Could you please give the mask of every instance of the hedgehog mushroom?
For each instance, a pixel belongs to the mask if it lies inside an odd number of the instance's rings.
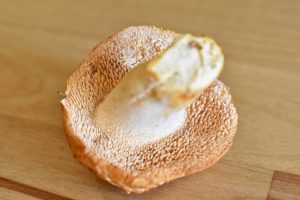
[[[89,57],[74,73],[69,80],[65,99],[62,100],[66,131],[72,151],[79,162],[88,167],[100,177],[130,193],[141,193],[169,181],[204,169],[212,165],[227,152],[232,143],[237,125],[237,114],[228,90],[217,78],[223,66],[223,55],[218,45],[211,39],[207,37],[196,37],[188,34],[182,35],[152,27],[131,27],[126,29],[94,48]]]

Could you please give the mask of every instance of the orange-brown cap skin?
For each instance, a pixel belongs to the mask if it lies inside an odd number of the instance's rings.
[[[222,82],[217,81],[212,85],[186,109],[187,118],[183,127],[175,133],[150,144],[134,148],[129,145],[128,138],[111,138],[101,131],[101,127],[94,122],[94,112],[97,107],[120,80],[134,67],[153,58],[169,46],[178,38],[179,34],[154,27],[141,26],[139,27],[130,27],[111,37],[96,46],[92,51],[89,56],[70,77],[67,84],[66,97],[62,102],[65,128],[71,149],[78,161],[89,168],[101,178],[123,189],[129,193],[142,193],[174,179],[202,170],[216,163],[229,149],[233,141],[234,135],[237,129],[237,112],[228,89]]]

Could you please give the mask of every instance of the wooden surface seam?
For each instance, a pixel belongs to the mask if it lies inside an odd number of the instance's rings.
[[[27,185],[11,180],[1,177],[0,178],[0,187],[2,187],[19,192],[36,197],[40,199],[49,200],[70,200],[72,199],[59,195],[34,187]]]
[[[266,196],[266,200],[269,200],[270,198],[270,192],[272,188],[273,180],[275,175],[275,171],[274,170],[273,175],[271,181],[270,180],[270,185],[267,197]]]

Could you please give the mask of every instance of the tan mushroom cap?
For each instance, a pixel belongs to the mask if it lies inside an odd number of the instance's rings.
[[[154,27],[140,26],[127,28],[96,46],[92,51],[89,56],[70,77],[67,83],[66,97],[61,101],[63,109],[65,127],[70,146],[77,160],[89,168],[100,177],[130,193],[142,193],[174,179],[202,170],[216,163],[230,148],[237,128],[237,113],[228,89],[222,82],[217,81],[212,85],[195,101],[187,108],[187,118],[183,127],[174,134],[149,144],[137,147],[128,145],[128,138],[109,137],[101,131],[101,125],[95,124],[95,109],[123,77],[135,66],[151,59],[168,47],[178,38],[179,34]]]

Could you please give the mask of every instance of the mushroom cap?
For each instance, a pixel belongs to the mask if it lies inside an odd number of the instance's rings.
[[[123,189],[129,193],[142,193],[174,179],[202,170],[216,163],[229,149],[232,144],[234,135],[237,129],[237,112],[228,88],[222,82],[218,80],[208,88],[186,109],[187,115],[186,120],[181,129],[168,136],[148,144],[140,146],[129,145],[131,138],[106,135],[101,129],[101,124],[96,124],[94,115],[97,107],[122,78],[133,68],[141,63],[148,61],[160,53],[178,39],[180,35],[170,31],[148,26],[140,26],[127,28],[97,45],[80,65],[67,81],[66,97],[61,102],[63,110],[65,128],[70,146],[75,158],[82,164],[90,169],[99,177]]]

